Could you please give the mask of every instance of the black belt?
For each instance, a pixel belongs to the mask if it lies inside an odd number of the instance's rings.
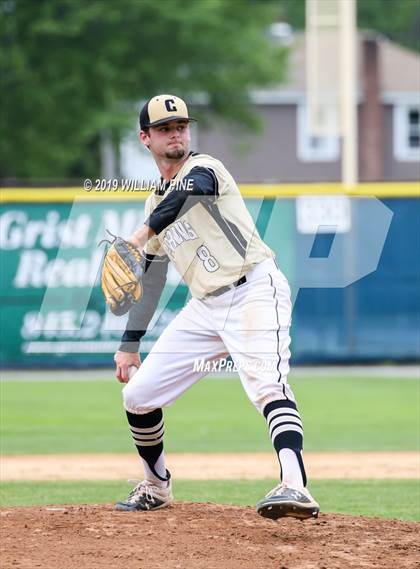
[[[223,286],[207,294],[209,295],[206,296],[210,296],[217,297],[232,289],[237,287],[247,282],[246,276],[245,275],[242,277],[237,281],[230,285]]]

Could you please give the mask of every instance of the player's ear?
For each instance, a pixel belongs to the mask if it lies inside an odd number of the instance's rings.
[[[146,130],[141,130],[139,133],[139,138],[142,143],[149,149],[150,145],[150,140],[149,129],[144,129]]]

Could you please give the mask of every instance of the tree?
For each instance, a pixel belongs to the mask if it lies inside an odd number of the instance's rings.
[[[382,33],[390,39],[413,50],[420,51],[420,4],[418,0],[363,0],[358,2],[358,24],[360,29],[369,29],[378,31]]]
[[[357,0],[357,23],[359,29],[368,29],[380,32],[392,40],[416,51],[420,51],[420,0]],[[306,0],[281,0],[279,16],[296,29],[305,29],[305,12]],[[322,0],[326,1],[336,1],[334,0]]]
[[[0,121],[1,177],[54,178],[92,176],[98,172],[100,135],[106,130],[118,139],[137,114],[139,101],[159,92],[174,92],[189,99],[193,94],[204,93],[208,96],[211,111],[228,120],[250,123],[254,120],[248,104],[248,93],[251,87],[280,81],[286,52],[271,43],[266,31],[273,18],[276,1],[267,0],[65,0],[0,0],[0,38],[1,106]]]

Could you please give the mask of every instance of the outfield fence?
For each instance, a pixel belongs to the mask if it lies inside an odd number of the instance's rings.
[[[420,358],[419,316],[420,312],[419,238],[420,218],[418,183],[359,185],[347,192],[339,184],[295,185],[242,185],[241,190],[261,235],[275,252],[279,264],[291,283],[294,303],[292,333],[294,363],[317,363],[414,361]],[[114,318],[105,308],[98,277],[103,251],[98,245],[107,230],[127,237],[143,220],[146,192],[98,191],[94,188],[89,192],[76,188],[16,188],[1,190],[1,364],[5,367],[78,367],[109,366],[125,325],[125,318]],[[158,313],[141,347],[146,353],[187,298],[187,289],[174,270],[170,270]],[[48,287],[48,308],[43,302]]]

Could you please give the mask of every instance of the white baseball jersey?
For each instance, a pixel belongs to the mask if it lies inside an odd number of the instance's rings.
[[[262,241],[257,231],[253,220],[244,202],[237,185],[231,175],[220,161],[208,155],[192,153],[183,165],[166,190],[160,193],[154,192],[146,201],[145,211],[146,219],[171,191],[178,191],[177,186],[182,188],[182,179],[190,173],[193,168],[200,167],[209,170],[214,177],[216,194],[209,199],[200,199],[192,195],[187,197],[187,201],[176,220],[149,240],[145,248],[145,253],[152,255],[167,255],[190,289],[192,296],[199,299],[222,287],[236,282],[253,267],[265,259],[274,257],[273,251]]]

